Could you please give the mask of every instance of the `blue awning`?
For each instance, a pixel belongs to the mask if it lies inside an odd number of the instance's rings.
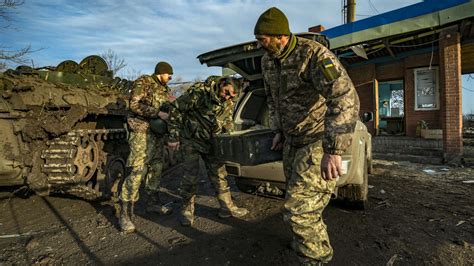
[[[361,20],[338,26],[321,32],[331,40],[331,48],[336,48],[388,36],[427,28],[440,26],[444,24],[465,18],[474,16],[474,0],[426,0],[419,3]]]

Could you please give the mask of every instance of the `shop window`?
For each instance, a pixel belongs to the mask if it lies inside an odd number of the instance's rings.
[[[419,68],[414,70],[415,102],[415,111],[430,110],[439,110],[439,100],[438,67],[432,67],[430,68]]]
[[[378,131],[380,135],[404,135],[404,97],[405,93],[403,80],[394,80],[390,81],[379,82],[378,87],[378,108],[379,112]]]

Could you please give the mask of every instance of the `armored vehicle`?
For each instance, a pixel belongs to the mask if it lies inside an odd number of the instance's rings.
[[[241,75],[249,83],[237,103],[234,115],[234,121],[236,132],[218,137],[215,141],[215,152],[218,157],[226,161],[226,167],[229,174],[235,176],[236,183],[240,189],[245,191],[260,192],[273,195],[283,195],[286,182],[281,161],[283,153],[270,150],[272,139],[274,135],[269,129],[269,116],[261,70],[261,59],[264,51],[258,47],[256,40],[208,52],[198,56],[201,63],[210,66],[218,66],[230,69]],[[343,161],[343,169],[346,173],[338,179],[337,197],[348,201],[358,207],[364,207],[367,200],[368,184],[368,179],[367,175],[371,168],[372,155],[371,150],[371,136],[362,122],[358,120],[351,145],[342,157]],[[328,40],[322,35],[310,33],[296,34],[317,41],[327,46],[329,45]]]
[[[40,195],[46,195],[57,192],[70,194],[90,200],[111,196],[117,189],[118,183],[125,173],[125,161],[128,153],[126,121],[127,109],[127,101],[121,92],[127,89],[131,82],[118,78],[113,78],[104,59],[98,56],[88,56],[79,63],[69,60],[65,61],[54,67],[33,68],[24,66],[0,74],[0,186],[26,185]]]

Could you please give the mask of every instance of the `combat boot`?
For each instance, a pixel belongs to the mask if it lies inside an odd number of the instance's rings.
[[[237,217],[242,217],[248,214],[248,210],[244,208],[240,208],[234,205],[234,203],[231,197],[231,193],[229,192],[225,192],[223,193],[219,193],[218,195],[218,199],[220,204],[220,208],[218,214],[219,217],[222,218]]]
[[[134,232],[136,228],[131,219],[131,216],[133,216],[133,202],[129,201],[122,201],[120,214],[119,223],[120,228],[122,232],[126,233],[130,233]]]
[[[195,196],[192,196],[191,198],[187,200],[183,199],[182,208],[180,213],[179,220],[182,226],[192,226],[194,221],[194,211],[195,207],[194,206],[195,200]]]
[[[167,215],[171,214],[173,210],[171,206],[163,205],[160,200],[158,192],[148,193],[148,199],[147,204],[146,211],[152,213],[156,213],[162,215]]]

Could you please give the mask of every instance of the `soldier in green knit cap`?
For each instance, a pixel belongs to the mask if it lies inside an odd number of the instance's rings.
[[[174,102],[170,112],[170,118],[168,122],[169,130],[169,141],[168,146],[173,149],[179,148],[178,153],[183,160],[184,173],[181,182],[180,189],[182,200],[182,206],[179,219],[183,226],[191,226],[194,221],[194,205],[198,182],[199,164],[199,156],[203,159],[209,178],[215,188],[220,206],[218,216],[222,218],[246,216],[248,209],[236,207],[232,199],[230,189],[226,179],[227,173],[223,162],[211,155],[212,140],[217,134],[233,131],[233,122],[232,118],[234,106],[232,99],[235,95],[234,88],[234,82],[232,78],[223,78],[216,76],[211,76],[204,82],[198,82],[191,86],[186,93],[181,96]]]
[[[273,7],[261,14],[255,26],[254,33],[259,44],[266,52],[262,59],[261,64],[270,117],[270,125],[275,133],[272,149],[277,150],[283,149],[283,163],[287,184],[286,200],[284,206],[284,219],[290,224],[293,234],[292,248],[296,251],[303,265],[316,265],[329,262],[333,254],[325,224],[322,218],[322,213],[334,192],[338,176],[342,175],[342,165],[341,154],[350,146],[359,111],[359,100],[354,86],[346,71],[334,54],[323,45],[315,41],[297,37],[291,33],[287,17],[281,10]]]
[[[173,70],[170,64],[166,62],[160,62],[155,66],[155,71],[153,75],[144,75],[135,81],[131,92],[130,105],[130,113],[128,119],[128,125],[130,130],[129,141],[131,151],[127,161],[127,168],[131,169],[131,173],[125,178],[120,196],[121,202],[121,209],[119,223],[121,230],[125,232],[131,232],[135,231],[135,226],[131,220],[133,211],[134,204],[139,198],[139,189],[142,181],[145,181],[145,191],[148,195],[146,209],[149,212],[154,212],[160,214],[170,214],[172,210],[171,207],[163,206],[159,198],[159,189],[162,170],[163,151],[165,143],[163,136],[158,136],[151,131],[150,124],[151,119],[158,119],[167,120],[169,115],[167,112],[163,112],[163,105],[168,104],[176,98],[171,94],[167,84],[172,78]]]

